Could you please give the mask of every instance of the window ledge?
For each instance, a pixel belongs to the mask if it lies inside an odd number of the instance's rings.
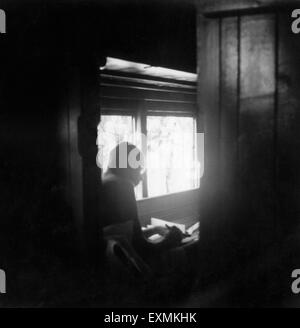
[[[140,220],[143,225],[148,224],[151,217],[154,217],[174,222],[190,225],[198,220],[199,216],[199,188],[197,188],[188,190],[165,195],[153,197],[142,199],[137,202],[138,211]]]
[[[149,197],[138,199],[137,202],[139,204],[143,202],[146,202],[152,200],[168,198],[173,196],[174,197],[182,195],[183,196],[188,194],[195,193],[199,192],[200,188],[198,187],[196,188],[194,188],[177,192],[169,193],[168,194],[160,195]]]

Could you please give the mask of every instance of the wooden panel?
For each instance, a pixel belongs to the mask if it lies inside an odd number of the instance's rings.
[[[195,92],[188,91],[184,92],[180,92],[175,90],[161,90],[157,88],[125,87],[117,86],[101,86],[100,93],[101,98],[104,96],[112,98],[116,97],[144,99],[153,100],[151,99],[158,100],[179,101],[192,102],[196,102],[196,89]]]
[[[278,201],[279,219],[282,225],[285,226],[285,230],[293,230],[299,223],[300,201],[299,203],[300,195],[300,151],[300,140],[299,136],[300,118],[300,94],[299,90],[300,82],[300,75],[299,71],[300,63],[300,40],[299,35],[292,33],[290,27],[290,12],[279,14],[279,20],[278,24],[279,28],[279,38],[278,43],[279,47],[278,56],[278,102],[277,125],[278,130],[277,135],[277,145],[278,159],[277,157]]]
[[[237,165],[237,149],[238,127],[238,119],[239,115],[238,110],[238,77],[239,51],[238,47],[239,43],[239,22],[237,17],[222,18],[222,26],[221,33],[222,37],[221,44],[221,92],[220,96],[221,100],[220,137],[220,172],[223,190],[233,194],[234,189],[234,182],[236,174]]]
[[[198,61],[198,74],[199,78],[198,83],[198,101],[199,109],[203,114],[203,120],[205,135],[205,160],[204,169],[205,179],[210,180],[210,184],[217,180],[219,142],[219,129],[218,125],[219,119],[219,80],[220,76],[219,53],[219,20],[215,19],[211,20],[200,17],[198,21],[198,52],[199,56]]]
[[[112,111],[110,110],[121,112],[129,112],[133,113],[137,111],[138,111],[141,106],[144,106],[144,101],[139,99],[114,98],[102,97],[100,101],[102,111]]]
[[[80,104],[81,101],[80,96],[80,83],[78,73],[78,71],[74,69],[69,87],[69,109],[68,107],[69,113],[68,117],[69,121],[69,140],[70,162],[70,182],[69,189],[73,211],[76,222],[77,227],[80,233],[81,239],[83,242],[83,223],[84,225],[83,216],[83,206],[82,183],[82,159],[79,154],[78,147],[78,118],[79,118],[81,109]]]
[[[192,102],[178,102],[158,101],[152,101],[148,100],[146,101],[145,102],[145,109],[151,111],[159,111],[159,112],[163,111],[168,112],[166,111],[173,112],[180,112],[184,114],[185,113],[196,113],[196,104]]]
[[[97,128],[100,117],[100,106],[99,85],[97,75],[97,65],[92,58],[86,58],[81,67],[81,82],[82,108],[82,112],[78,122],[78,127],[79,131],[78,140],[80,154],[82,158],[83,170],[83,201],[84,223],[87,251],[87,255],[92,263],[98,263],[102,251],[99,246],[101,241],[100,229],[101,227],[101,205],[99,201],[99,196],[101,200],[101,172],[96,163],[96,158],[98,150],[96,143],[97,135]]]
[[[125,87],[136,87],[141,86],[147,88],[160,88],[161,90],[165,90],[174,89],[180,92],[183,91],[190,91],[190,90],[194,91],[196,87],[196,82],[190,82],[157,78],[155,80],[143,77],[142,79],[140,75],[131,76],[133,75],[125,75],[120,72],[112,74],[101,73],[101,85],[108,86],[116,86],[116,85]]]
[[[198,16],[197,32],[198,36],[198,103],[199,111],[203,124],[204,134],[204,173],[201,179],[200,198],[200,216],[201,224],[202,248],[204,251],[206,245],[211,248],[210,242],[219,243],[220,240],[217,232],[220,228],[219,221],[219,217],[216,213],[216,196],[219,184],[218,178],[219,160],[219,115],[220,63],[220,35],[219,20],[215,19],[211,20]]]
[[[114,98],[102,97],[101,102],[101,108],[104,110],[113,110],[123,112],[121,111],[128,112],[137,112],[141,106],[145,106],[145,109],[151,111],[158,111],[160,112],[165,111],[185,113],[196,113],[196,104],[192,102],[177,102],[146,100],[130,98]]]
[[[249,233],[253,233],[252,229],[256,225],[258,243],[263,242],[267,237],[266,233],[272,231],[273,225],[273,219],[274,159],[274,127],[275,83],[275,19],[273,15],[255,15],[249,16],[241,17],[241,25],[240,94],[240,110],[238,152],[239,152],[239,171],[242,185],[242,189],[245,194],[244,204],[249,211],[250,221],[248,219],[249,229]]]
[[[197,0],[201,11],[206,14],[214,14],[222,12],[242,10],[250,10],[271,7],[285,5],[283,6],[291,5],[296,6],[296,4],[300,5],[300,1],[286,0],[259,0],[261,1],[253,0],[242,0],[244,1],[238,0],[208,0],[200,1],[202,0]]]

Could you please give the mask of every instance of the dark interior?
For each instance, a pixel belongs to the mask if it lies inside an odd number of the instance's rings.
[[[167,304],[169,300],[145,300],[141,295],[129,294],[110,280],[105,267],[105,259],[101,228],[101,173],[95,162],[97,148],[95,143],[101,112],[99,84],[99,68],[109,56],[198,74],[197,93],[197,115],[205,136],[205,173],[202,179],[198,201],[201,223],[196,282],[183,298],[172,300],[170,304],[199,307],[222,306],[297,306],[297,297],[290,292],[291,272],[299,266],[299,179],[300,156],[299,152],[300,94],[300,36],[291,32],[291,8],[286,1],[201,1],[117,1],[66,1],[2,1],[1,7],[7,12],[7,34],[0,34],[0,175],[1,179],[0,224],[0,266],[10,278],[7,293],[0,300],[9,305],[56,306],[157,306]],[[119,292],[121,296],[116,304],[115,297]]]

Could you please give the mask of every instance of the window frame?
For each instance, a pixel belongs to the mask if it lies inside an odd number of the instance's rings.
[[[177,113],[167,112],[154,112],[148,111],[146,107],[141,115],[143,115],[142,122],[142,127],[141,131],[145,131],[146,132],[142,132],[146,137],[147,135],[147,117],[150,116],[160,116],[171,117],[169,116],[176,117],[189,117],[193,118],[194,122],[194,131],[192,132],[196,133],[197,131],[197,116],[192,114],[193,113],[181,113],[175,112]],[[139,200],[141,200],[146,198],[150,198],[161,197],[174,194],[191,190],[195,189],[199,189],[199,187],[187,189],[187,190],[180,191],[168,193],[160,195],[153,196],[149,196],[148,189],[147,180],[148,182],[148,172],[146,171],[143,181],[142,180],[143,186],[143,198]],[[146,158],[147,158],[147,143],[146,145],[142,145],[142,149],[141,149]],[[144,188],[146,188],[145,192],[144,193]]]
[[[140,107],[139,111],[118,111],[120,112],[109,110],[104,110],[100,115],[111,116],[131,116],[133,120],[134,132],[136,134],[142,134],[147,136],[147,116],[164,116],[168,117],[172,116],[181,117],[189,117],[193,118],[195,126],[194,132],[197,132],[197,116],[191,113],[181,113],[175,112],[177,113],[165,112],[154,112],[148,111],[146,107]],[[152,198],[163,197],[170,195],[170,196],[178,193],[182,193],[190,191],[199,189],[199,187],[192,188],[185,190],[163,194],[161,195],[149,196],[148,187],[148,172],[146,171],[143,177],[142,182],[142,197],[136,201],[140,201]],[[147,144],[144,142],[139,146],[146,159],[147,157]],[[196,146],[196,139],[194,144]]]
[[[147,136],[147,116],[167,116],[192,117],[195,121],[195,134],[200,131],[199,113],[196,104],[196,83],[187,81],[173,80],[165,78],[153,78],[136,74],[132,74],[121,72],[115,72],[108,70],[103,70],[100,75],[100,92],[101,115],[129,115],[133,117],[135,124],[135,134],[142,133]],[[142,202],[148,199],[171,196],[180,193],[187,193],[200,188],[198,187],[172,193],[164,194],[149,197],[147,179],[147,171],[142,179],[142,198],[138,199],[137,202]],[[142,142],[139,146],[147,159],[147,144]],[[114,94],[115,90],[117,92],[118,88],[122,88],[122,94]],[[175,93],[179,93],[180,99],[174,99]]]

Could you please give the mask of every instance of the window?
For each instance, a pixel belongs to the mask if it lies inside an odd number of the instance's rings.
[[[134,124],[134,120],[132,116],[128,115],[101,115],[101,122],[98,126],[98,134],[97,143],[99,151],[98,155],[98,165],[103,168],[104,172],[107,169],[110,151],[118,144],[126,141],[135,144],[134,136],[135,134]]]
[[[133,144],[137,144],[136,140],[135,127],[135,118],[131,115],[101,115],[101,121],[98,127],[98,138],[97,136],[98,153],[97,162],[98,166],[102,168],[104,172],[107,170],[109,160],[109,156],[112,149],[120,143],[125,141],[129,142]],[[141,184],[135,188],[136,199],[141,199],[143,194],[142,190],[142,186]]]
[[[191,117],[153,116],[147,116],[147,165],[148,197],[157,196],[195,188],[199,187],[199,166],[197,163],[196,142],[196,130],[195,119]]]
[[[137,200],[146,197],[152,197],[197,188],[199,187],[200,170],[197,158],[196,131],[196,121],[193,117],[173,116],[160,116],[148,115],[146,118],[146,148],[142,150],[146,157],[146,164],[147,170],[145,180],[136,189]],[[101,159],[98,161],[104,171],[107,169],[109,156],[110,151],[119,143],[125,141],[131,142],[141,148],[141,138],[139,138],[139,131],[136,131],[136,126],[134,116],[128,115],[101,115],[101,122],[98,127],[98,138],[97,142]]]
[[[127,141],[136,145],[145,155],[147,171],[142,182],[136,189],[137,199],[166,195],[177,192],[199,188],[200,180],[204,168],[199,166],[203,161],[203,138],[199,141],[196,126],[197,109],[196,102],[196,74],[125,61],[107,57],[107,62],[105,66],[100,68],[100,76],[101,120],[98,129],[98,139],[99,155],[98,165],[106,170],[110,151],[120,142]]]

